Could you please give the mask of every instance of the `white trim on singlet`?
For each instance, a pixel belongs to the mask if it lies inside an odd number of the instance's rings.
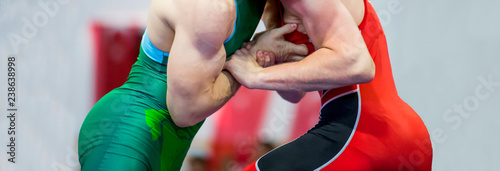
[[[356,90],[352,90],[339,95],[329,100],[326,104],[331,101],[340,97],[353,93],[357,92],[358,94],[358,110],[356,120],[352,131],[348,139],[342,148],[334,157],[324,164],[313,171],[318,171],[321,169],[322,169],[328,165],[341,155],[347,146],[350,142],[356,130],[359,120],[361,112],[361,97],[359,89],[359,83]],[[255,163],[255,167],[257,171],[260,171],[258,164],[261,158],[279,148],[293,142],[299,138],[301,137],[299,137],[297,138],[270,151],[259,158]]]
[[[330,91],[334,89],[328,89],[330,90],[325,90],[327,91],[321,94],[321,98],[323,98],[323,96],[324,96]],[[323,91],[324,91],[324,90],[323,89]]]
[[[318,171],[322,169],[327,166],[341,155],[346,148],[350,142],[355,132],[356,131],[360,116],[361,112],[361,98],[360,91],[358,91],[360,89],[359,84],[357,85],[358,97],[358,112],[355,124],[352,131],[350,136],[346,143],[344,145],[342,149],[330,160],[326,163],[314,170],[314,171]]]

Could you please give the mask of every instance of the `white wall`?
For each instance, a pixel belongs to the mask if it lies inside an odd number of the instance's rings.
[[[0,107],[1,111],[0,124],[0,171],[20,170],[79,170],[77,150],[77,138],[79,130],[85,116],[92,106],[93,78],[93,61],[89,22],[93,20],[100,20],[112,17],[113,24],[118,25],[133,22],[143,25],[150,1],[116,0],[101,1],[93,0],[78,1],[74,0],[20,0],[16,1],[8,0],[0,0]],[[6,112],[6,63],[8,54],[17,54],[18,64],[18,96],[17,133],[16,164],[7,163],[6,146],[8,142]],[[46,15],[47,19],[39,18],[40,26],[36,26],[37,32],[27,32],[23,36],[24,18],[32,22],[34,16],[40,16]],[[27,43],[19,45],[19,51],[15,50],[8,38],[8,34],[16,34],[27,38]],[[38,2],[50,2],[59,7],[50,6],[52,16],[43,9]],[[138,10],[142,15],[136,15]]]
[[[490,89],[485,89],[481,80],[490,77],[496,82],[500,82],[500,24],[498,7],[500,2],[483,0],[470,1],[394,0],[377,0],[372,3],[382,19],[387,37],[395,80],[400,96],[418,112],[428,127],[431,134],[441,131],[442,135],[432,137],[434,144],[434,170],[500,170],[495,162],[500,161],[498,131],[500,126],[494,123],[499,119],[500,86],[494,86]],[[53,0],[0,0],[0,114],[0,170],[78,170],[76,140],[80,126],[86,114],[92,105],[93,78],[92,53],[89,34],[89,20],[98,18],[119,25],[135,22],[143,25],[150,1],[140,0],[111,0],[103,1],[93,0],[79,1],[71,0],[67,3],[57,3],[59,8],[52,16],[47,16],[47,23],[42,23],[37,32],[30,35],[23,35],[23,18],[31,19],[44,11],[37,2],[57,2]],[[18,92],[17,153],[16,164],[7,163],[6,155],[8,139],[6,132],[8,122],[5,115],[6,103],[6,60],[8,54],[18,54]],[[17,52],[7,36],[13,34],[27,37],[28,42],[20,45]],[[465,105],[464,110],[470,114],[466,119],[453,110],[456,105]],[[396,8],[389,6],[396,4]]]
[[[429,129],[434,145],[434,170],[500,170],[500,166],[496,162],[500,161],[500,149],[497,145],[500,141],[498,134],[500,127],[496,122],[500,118],[498,105],[500,101],[500,22],[500,11],[496,9],[500,3],[486,0],[469,1],[395,0],[381,0],[372,2],[384,24],[385,32],[387,36],[394,76],[400,96],[418,112]],[[489,91],[479,79],[484,79],[488,80],[489,76],[498,84]],[[455,107],[464,109],[465,117],[461,116]]]

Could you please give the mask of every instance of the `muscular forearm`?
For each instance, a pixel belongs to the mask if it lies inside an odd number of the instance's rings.
[[[337,53],[325,48],[321,48],[304,59],[298,62],[287,63],[262,69],[253,76],[248,83],[249,88],[285,91],[310,91],[323,90],[341,87],[356,84],[369,82],[373,78],[374,70],[374,66],[368,53],[362,51],[351,54],[343,54]],[[369,56],[358,56],[360,55],[367,55]]]
[[[183,94],[183,93],[172,92],[172,94],[167,94],[167,97],[170,97],[168,104],[170,112],[176,124],[181,127],[185,127],[195,125],[215,112],[223,106],[236,92],[239,89],[240,85],[229,72],[224,70],[218,76],[213,83],[209,83],[200,90],[202,91],[184,90],[178,90],[181,91],[190,91],[190,93]]]
[[[211,95],[211,101],[206,102],[210,107],[211,105],[214,111],[214,112],[224,105],[237,91],[241,85],[230,73],[229,71],[225,70],[223,70],[216,80],[212,85],[211,92],[210,97]]]

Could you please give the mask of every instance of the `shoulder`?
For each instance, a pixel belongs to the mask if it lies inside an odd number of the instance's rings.
[[[170,25],[174,30],[177,25],[185,26],[189,26],[204,25],[205,27],[216,26],[223,26],[227,24],[234,23],[236,15],[236,9],[234,0],[165,0],[152,0],[149,15],[153,15],[157,17]]]
[[[234,0],[165,0],[163,1],[168,1],[166,5],[170,5],[166,9],[171,11],[167,13],[162,14],[163,21],[167,22],[174,32],[174,44],[183,44],[184,47],[191,46],[203,52],[207,56],[211,56],[210,54],[219,53],[225,40],[230,37],[233,29],[236,15]]]
[[[210,1],[204,0],[189,0],[185,1],[176,1],[177,11],[176,9],[174,29],[177,33],[178,31],[187,32],[198,39],[203,39],[203,41],[211,42],[213,41],[218,42],[222,42],[231,35],[232,30],[236,17],[236,10],[234,0],[214,0]]]
[[[187,26],[203,26],[206,28],[210,28],[216,26],[221,29],[228,24],[232,23],[236,16],[236,11],[235,4],[234,0],[209,0],[211,1],[203,0],[184,0],[180,1],[169,1],[167,5],[169,5],[168,9],[172,11],[164,16],[176,25]]]
[[[331,13],[337,9],[342,4],[341,0],[317,0],[313,1],[305,0],[282,0],[282,2],[286,9],[290,11],[294,14],[301,17],[308,17],[313,16],[317,14],[324,14]]]

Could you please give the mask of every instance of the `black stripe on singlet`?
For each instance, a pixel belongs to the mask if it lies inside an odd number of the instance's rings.
[[[348,143],[358,120],[359,111],[359,92],[356,91],[338,98],[325,105],[321,111],[321,118],[317,125],[316,125],[305,134],[295,140],[276,149],[263,156],[257,161],[256,166],[260,171],[306,171],[320,169],[326,166],[338,157]]]

